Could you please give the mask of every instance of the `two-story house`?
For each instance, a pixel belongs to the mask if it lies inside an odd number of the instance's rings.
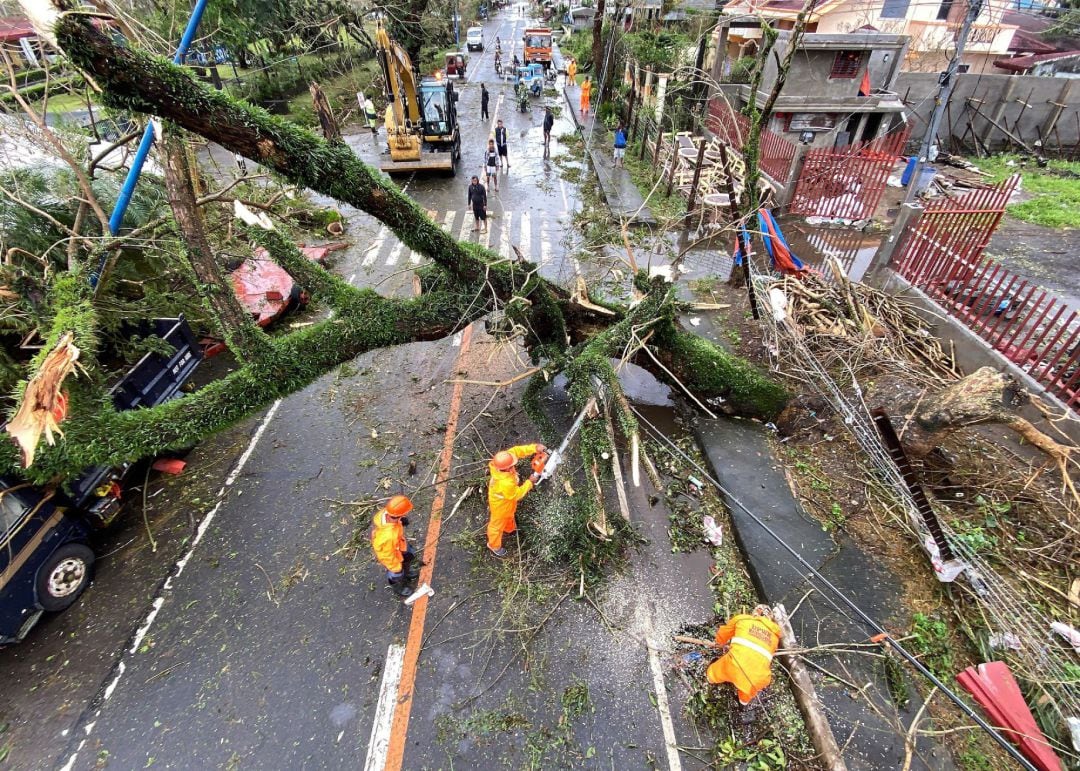
[[[807,31],[825,34],[842,34],[868,27],[883,33],[907,36],[910,40],[903,69],[910,71],[942,72],[954,51],[960,24],[968,10],[970,0],[822,0],[808,16]],[[984,0],[981,11],[972,27],[960,67],[961,72],[991,73],[994,59],[1009,55],[1009,48],[1016,26],[1005,21],[1007,3],[991,3]],[[733,0],[723,9],[723,14],[732,18],[761,17],[781,29],[791,29],[803,5],[802,0]],[[728,38],[728,56],[736,58],[755,54],[762,34],[759,26],[732,28]]]
[[[817,146],[843,145],[877,138],[901,122],[904,104],[894,89],[905,55],[908,41],[907,36],[881,33],[870,28],[850,33],[834,34],[819,32],[804,34],[767,128],[791,142]],[[739,111],[753,99],[759,107],[763,106],[776,81],[778,72],[777,57],[783,59],[791,43],[791,32],[781,30],[775,46],[776,55],[765,60],[760,88],[755,95],[748,84],[720,84],[714,97]],[[721,26],[716,37],[712,65],[714,78],[721,82],[729,62],[725,56],[724,38],[746,30]],[[709,105],[712,111],[721,110],[722,104]]]

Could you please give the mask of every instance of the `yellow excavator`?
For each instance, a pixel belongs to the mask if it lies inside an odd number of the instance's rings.
[[[384,76],[387,104],[385,115],[385,123],[391,160],[381,164],[380,168],[389,174],[440,169],[454,174],[461,154],[456,105],[458,97],[450,80],[441,73],[420,78],[408,54],[387,32],[380,23],[376,31],[376,51]]]

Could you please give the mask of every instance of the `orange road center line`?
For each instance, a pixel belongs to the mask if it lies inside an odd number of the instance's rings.
[[[429,598],[425,596],[415,601],[407,639],[401,677],[398,687],[389,743],[383,771],[399,771],[402,767],[404,750],[428,603]],[[461,403],[463,383],[459,382],[454,385],[452,393],[443,448],[440,456],[438,476],[424,548],[424,561],[418,583],[431,585],[441,527],[441,516],[444,508]],[[455,371],[467,353],[472,333],[471,325],[462,332],[461,347],[455,366]]]

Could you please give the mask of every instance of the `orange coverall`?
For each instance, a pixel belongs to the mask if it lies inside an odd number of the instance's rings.
[[[591,81],[587,79],[582,83],[581,87],[579,103],[579,110],[583,115],[587,115],[590,110],[591,88]]]
[[[577,66],[575,60],[571,59],[567,67],[567,77],[571,85],[577,84],[576,83]]]
[[[707,679],[711,684],[730,683],[735,686],[741,704],[748,704],[757,694],[771,683],[771,661],[779,645],[780,630],[776,623],[767,617],[744,614],[734,616],[718,630],[715,640],[717,645],[731,644],[728,652],[711,664],[707,671]]]
[[[371,534],[372,547],[377,561],[385,567],[389,573],[401,574],[403,570],[403,556],[409,548],[404,533],[404,528],[401,522],[388,516],[385,509],[381,509],[373,518],[373,526]]]
[[[489,477],[488,499],[490,515],[487,530],[488,547],[495,551],[502,548],[502,535],[516,531],[515,514],[518,502],[522,498],[534,487],[530,479],[520,485],[517,470],[501,471],[495,468],[493,463],[489,463]],[[529,444],[510,448],[506,451],[519,460],[537,453],[537,444]]]

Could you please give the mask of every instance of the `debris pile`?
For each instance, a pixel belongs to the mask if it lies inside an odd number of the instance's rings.
[[[952,379],[959,376],[952,353],[944,351],[931,327],[911,306],[896,298],[865,284],[848,280],[838,269],[834,267],[835,281],[815,272],[805,272],[798,276],[788,276],[770,285],[770,293],[779,290],[787,300],[786,315],[801,331],[807,343],[819,354],[851,360],[855,349],[862,349],[863,357],[879,360],[909,360],[925,365],[932,373]]]

